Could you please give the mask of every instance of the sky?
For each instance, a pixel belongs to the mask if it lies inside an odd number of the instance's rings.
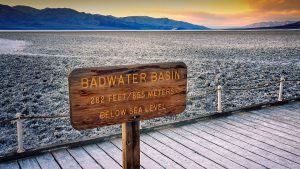
[[[282,21],[291,20],[300,21],[300,0],[0,0],[0,4],[13,6],[18,5],[22,5],[31,6],[40,9],[48,7],[53,8],[71,8],[81,12],[96,14],[111,15],[118,17],[131,16],[149,16],[158,18],[165,17],[172,19],[184,21],[213,28],[220,28],[237,27],[264,21]]]

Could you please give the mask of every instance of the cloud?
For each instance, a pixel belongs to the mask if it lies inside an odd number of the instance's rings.
[[[187,19],[189,18],[191,22],[197,23],[201,23],[205,25],[217,28],[218,27],[223,27],[242,26],[250,24],[257,22],[270,21],[284,21],[288,20],[299,21],[300,19],[300,0],[244,0],[244,3],[247,3],[251,10],[226,14],[214,13],[205,13],[201,12],[187,13]]]
[[[248,2],[251,7],[253,11],[249,12],[249,16],[251,15],[255,16],[261,21],[271,21],[269,20],[277,21],[292,20],[296,20],[294,21],[300,20],[300,0],[246,0],[247,4]]]
[[[261,11],[299,11],[300,9],[300,0],[246,0],[246,1],[254,10]]]
[[[180,10],[172,8],[160,8],[159,11],[156,9],[149,9],[149,14],[152,13],[151,10],[156,11],[152,14],[158,13],[170,18],[190,22],[197,24],[215,28],[234,27],[242,26],[250,24],[257,22],[270,21],[300,20],[300,0],[237,0],[233,1],[219,0],[212,1],[198,1],[198,4],[194,1],[193,5],[198,9],[190,7],[191,1],[189,3],[183,4]]]

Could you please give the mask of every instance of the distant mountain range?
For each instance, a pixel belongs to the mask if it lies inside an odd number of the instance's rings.
[[[263,22],[255,23],[248,25],[242,27],[245,28],[257,28],[266,27],[270,27],[281,26],[291,24],[297,22],[295,21],[270,21],[268,22]]]
[[[0,4],[0,30],[209,30],[210,28],[204,26],[192,24],[187,22],[178,21],[166,18],[154,18],[146,16],[115,17],[108,15],[92,14],[81,12],[67,8],[53,8],[37,9],[27,6],[9,6]],[[271,21],[269,22],[263,22],[255,23],[238,28],[226,29],[229,30],[242,30],[265,29],[300,29],[300,22],[292,21]]]
[[[239,29],[245,30],[262,29],[300,29],[300,25],[299,24],[300,22],[294,21],[272,21],[268,22],[263,22],[255,23],[238,28],[232,28],[235,29],[241,30]]]
[[[37,9],[27,6],[9,6],[0,4],[0,30],[208,30],[209,28],[204,26],[196,25],[187,22],[179,21],[174,20],[166,18],[154,18],[146,16],[138,16],[120,17],[108,16],[96,14],[92,14],[81,12],[76,11],[72,9],[66,8],[53,8]]]
[[[284,25],[269,27],[264,27],[254,28],[257,29],[300,29],[300,21],[298,22],[296,22]]]

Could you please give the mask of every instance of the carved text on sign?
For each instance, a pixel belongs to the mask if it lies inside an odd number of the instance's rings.
[[[172,62],[170,63],[163,63],[138,65],[92,68],[82,68],[73,70],[69,76],[69,85],[71,118],[71,122],[74,128],[79,129],[83,129],[92,128],[137,120],[142,120],[169,115],[177,114],[183,112],[185,108],[187,73],[186,65],[181,62]]]

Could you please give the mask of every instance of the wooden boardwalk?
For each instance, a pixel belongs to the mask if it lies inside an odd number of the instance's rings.
[[[200,121],[192,124],[188,124],[184,126],[164,129],[141,135],[141,168],[150,169],[171,168],[169,169],[184,168],[198,169],[205,168],[232,168],[236,169],[249,168],[253,169],[266,168],[277,168],[275,169],[287,168],[300,169],[300,102],[296,102],[285,105],[274,107],[269,107],[256,111],[242,112],[232,115],[211,120]],[[121,139],[114,139],[109,141],[70,149],[60,149],[37,156],[3,163],[0,164],[1,169],[16,169],[20,168],[25,169],[57,169],[61,168],[66,169],[96,169],[101,168],[116,169],[121,168],[122,163],[121,144]]]

